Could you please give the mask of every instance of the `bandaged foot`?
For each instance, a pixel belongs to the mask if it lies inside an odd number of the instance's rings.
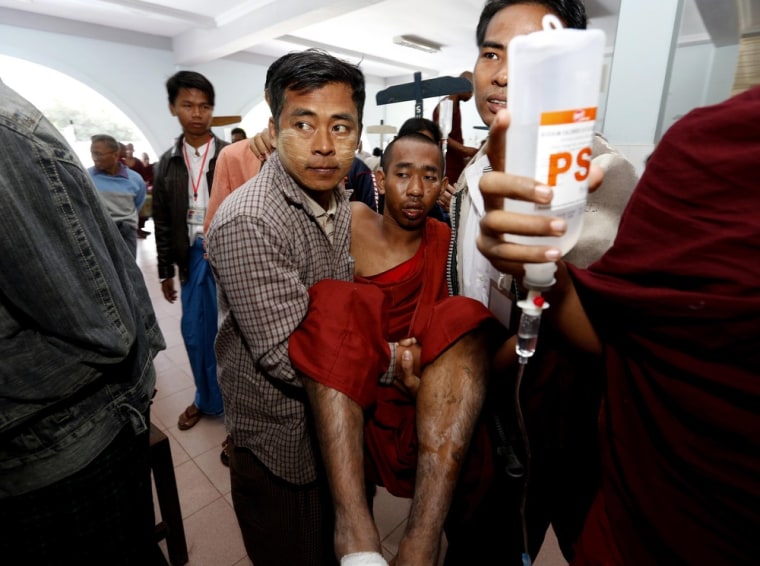
[[[340,560],[340,566],[388,566],[388,564],[381,554],[374,552],[358,552],[345,555]]]

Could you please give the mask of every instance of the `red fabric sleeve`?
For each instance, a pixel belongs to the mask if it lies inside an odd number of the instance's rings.
[[[388,325],[385,313],[388,307],[384,293],[372,285],[332,280],[322,280],[309,289],[310,303],[307,317],[291,336],[289,343],[289,355],[295,368],[308,377],[342,392],[366,409],[374,404],[379,375],[385,372],[390,362],[390,350],[385,337]]]

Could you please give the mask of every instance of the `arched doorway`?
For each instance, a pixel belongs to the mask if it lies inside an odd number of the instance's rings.
[[[53,69],[21,59],[0,55],[1,78],[3,82],[37,107],[63,134],[86,168],[92,165],[90,154],[90,137],[95,134],[105,133],[112,136],[123,143],[133,143],[135,156],[139,158],[144,151],[149,155],[151,162],[155,162],[158,156],[141,131],[120,109],[106,98],[88,86],[67,75]]]

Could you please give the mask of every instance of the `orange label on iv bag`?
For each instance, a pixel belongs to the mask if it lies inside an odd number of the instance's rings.
[[[540,123],[541,126],[548,125],[558,125],[591,121],[595,121],[597,108],[582,108],[575,110],[569,110],[545,112],[541,114]]]
[[[596,108],[581,108],[581,109],[545,112],[541,114],[538,131],[535,178],[554,188],[554,198],[552,202],[552,208],[570,205],[578,201],[585,201],[587,190],[586,181],[590,172],[591,156],[590,142],[593,136],[596,113]]]

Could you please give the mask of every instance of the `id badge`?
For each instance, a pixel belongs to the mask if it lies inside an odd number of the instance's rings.
[[[206,208],[194,205],[191,205],[188,209],[187,220],[188,225],[202,225],[204,224]]]
[[[510,290],[511,278],[502,274],[498,280],[490,279],[488,303],[488,307],[491,312],[501,323],[507,330],[510,330],[514,300],[514,297]]]

